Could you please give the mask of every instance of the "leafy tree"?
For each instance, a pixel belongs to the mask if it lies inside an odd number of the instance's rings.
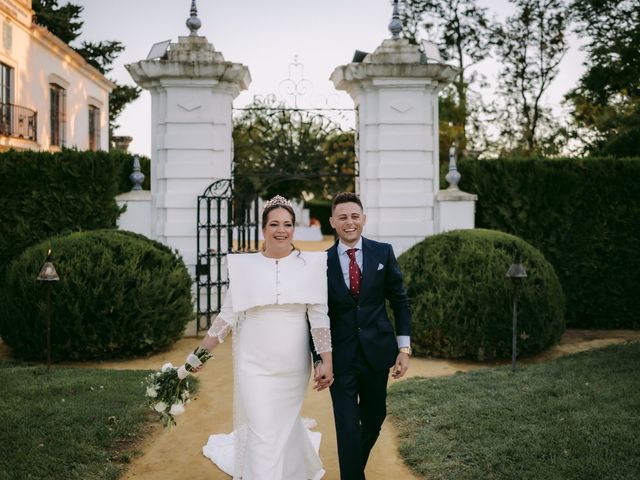
[[[323,189],[316,196],[321,198],[330,199],[338,192],[347,191],[354,191],[355,186],[354,181],[356,174],[355,139],[355,131],[347,131],[335,130],[326,136],[321,144],[321,149],[324,153],[325,163],[324,168]]]
[[[83,22],[79,19],[84,7],[70,3],[59,7],[58,0],[33,0],[32,7],[35,13],[34,21],[48,30],[62,40],[69,44],[80,36]],[[90,64],[103,74],[110,72],[114,61],[125,48],[120,41],[111,41],[89,42],[83,41],[79,47],[72,47],[77,52]],[[119,126],[114,122],[126,105],[139,97],[141,89],[135,86],[121,85],[115,81],[116,86],[109,96],[109,137],[113,137],[113,132]]]
[[[509,18],[496,30],[497,50],[503,67],[500,73],[498,91],[504,101],[497,111],[501,121],[501,134],[503,141],[502,149],[522,155],[530,155],[542,153],[552,153],[558,146],[557,128],[552,127],[549,109],[542,104],[542,97],[558,73],[559,65],[567,49],[566,32],[569,19],[569,11],[561,0],[509,0],[517,6],[517,13]],[[548,137],[544,139],[543,130],[547,126]]]
[[[235,122],[233,133],[234,147],[234,166],[233,171],[236,194],[245,195],[258,195],[264,198],[279,194],[298,199],[311,195],[318,198],[326,198],[340,190],[353,189],[353,179],[355,172],[354,132],[343,132],[335,122],[319,114],[311,114],[300,110],[284,108],[280,105],[268,102],[254,102]]]
[[[577,32],[589,41],[586,46],[587,53],[586,70],[575,89],[566,96],[573,108],[572,114],[578,130],[578,134],[587,151],[596,154],[608,154],[620,156],[640,156],[640,48],[640,8],[636,0],[575,0],[572,7],[577,20]]]
[[[441,172],[444,172],[441,176],[445,175],[448,168],[448,164],[447,160],[450,147],[455,144],[459,153],[462,140],[465,136],[465,120],[462,109],[458,105],[455,89],[450,86],[446,86],[441,93],[438,100],[439,106],[439,155]],[[464,149],[464,142],[461,147]]]
[[[401,15],[404,27],[403,35],[413,43],[418,43],[420,37],[428,36],[438,44],[440,54],[444,60],[457,66],[459,73],[453,84],[453,89],[445,89],[441,99],[441,112],[445,114],[441,119],[441,151],[446,151],[454,141],[462,151],[466,148],[470,118],[474,112],[474,108],[469,105],[469,86],[478,79],[477,72],[472,72],[472,67],[490,54],[492,24],[488,18],[487,9],[479,6],[477,0],[406,0]]]

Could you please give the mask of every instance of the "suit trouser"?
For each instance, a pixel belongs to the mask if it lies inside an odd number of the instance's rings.
[[[348,369],[334,376],[334,382],[330,389],[331,393],[335,420],[341,480],[365,480],[364,470],[371,450],[379,435],[382,424],[386,416],[386,391],[389,372],[385,370],[381,372],[373,370],[367,361],[361,348],[358,346],[358,350]]]

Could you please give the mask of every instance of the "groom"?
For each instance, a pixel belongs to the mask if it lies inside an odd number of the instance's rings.
[[[322,375],[322,364],[316,361],[315,380],[317,389],[323,389],[330,384],[337,438],[341,480],[365,480],[364,470],[371,450],[377,439],[386,414],[386,394],[389,369],[395,379],[402,377],[408,369],[410,353],[410,310],[400,271],[391,245],[361,237],[366,218],[361,201],[355,193],[339,193],[333,200],[330,222],[340,239],[327,251],[328,274],[328,301],[333,353],[333,383],[326,381]],[[387,315],[385,302],[388,300],[394,313],[396,333]]]

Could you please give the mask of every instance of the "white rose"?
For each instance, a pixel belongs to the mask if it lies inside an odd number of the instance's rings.
[[[183,365],[178,368],[177,373],[178,378],[181,380],[185,379],[189,374],[189,373],[186,369],[185,365]]]
[[[168,362],[170,363],[165,363],[161,368],[161,372],[165,372],[170,369],[172,369],[174,368],[172,364],[172,363]]]
[[[153,398],[157,397],[157,391],[155,388],[149,387],[146,390],[146,395],[149,397]]]
[[[177,403],[172,405],[169,413],[175,416],[183,414],[185,411],[184,407],[182,403]]]
[[[165,411],[167,407],[167,405],[163,402],[158,402],[154,407],[155,410],[159,413],[161,413]]]

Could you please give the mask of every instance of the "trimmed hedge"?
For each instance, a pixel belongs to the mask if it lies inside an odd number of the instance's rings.
[[[122,152],[99,152],[64,150],[59,153],[10,151],[0,154],[0,270],[27,247],[50,237],[69,232],[114,227],[120,212],[114,198],[117,194],[131,189],[131,182],[127,179],[132,170],[132,155]],[[149,160],[142,158],[141,163],[148,183]]]
[[[478,227],[504,231],[522,238],[540,250],[554,267],[567,295],[567,325],[574,328],[640,328],[640,298],[637,294],[640,283],[640,172],[640,159],[589,158],[583,159],[462,161],[459,168],[462,173],[461,189],[478,194],[476,221]]]
[[[136,234],[114,230],[97,230],[56,237],[28,248],[7,267],[4,285],[0,289],[0,335],[19,359],[42,359],[45,351],[46,286],[35,279],[46,257],[50,244],[53,252],[53,261],[61,280],[52,286],[52,353],[54,360],[93,360],[134,356],[148,354],[167,347],[180,338],[188,321],[194,317],[191,296],[192,281],[181,258],[161,244]]]
[[[516,256],[521,258],[528,276],[522,284],[518,305],[518,355],[530,355],[541,351],[559,341],[565,328],[564,315],[564,297],[560,283],[553,268],[540,252],[520,238],[500,232],[477,229],[455,231],[428,237],[398,257],[413,311],[412,344],[417,355],[430,355],[448,358],[470,358],[485,360],[510,357],[512,336],[511,280],[506,277],[506,272]]]
[[[69,231],[113,227],[120,212],[114,198],[117,193],[115,180],[117,169],[116,163],[104,152],[81,152],[66,150],[55,154],[39,152],[20,152],[10,151],[0,155],[0,265],[5,265],[23,251],[26,247],[51,236]]]

